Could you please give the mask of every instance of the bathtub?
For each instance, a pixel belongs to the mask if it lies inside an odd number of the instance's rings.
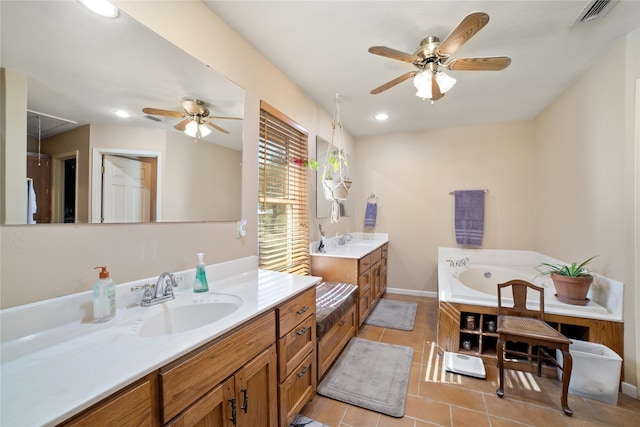
[[[438,253],[438,297],[440,301],[493,307],[497,307],[497,284],[516,279],[524,280],[544,288],[545,298],[545,312],[554,314],[614,321],[622,321],[623,284],[600,275],[594,274],[594,280],[588,295],[590,302],[584,306],[565,304],[556,299],[554,286],[549,276],[542,276],[536,268],[541,262],[554,263],[562,262],[533,251],[518,251],[479,249],[465,249],[440,247]],[[510,291],[503,292],[503,304],[507,305],[512,303]],[[538,295],[531,295],[529,304],[533,309],[538,307]],[[455,261],[469,259],[462,265],[456,265]]]

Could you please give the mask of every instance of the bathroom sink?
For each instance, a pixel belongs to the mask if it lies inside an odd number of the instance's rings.
[[[241,298],[231,295],[219,295],[209,301],[173,304],[169,303],[161,305],[162,310],[150,316],[141,323],[138,334],[143,337],[152,337],[173,335],[185,332],[213,323],[230,315],[240,308],[242,302]]]

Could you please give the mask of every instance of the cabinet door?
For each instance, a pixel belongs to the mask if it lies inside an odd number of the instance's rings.
[[[232,420],[233,412],[233,405],[238,403],[232,400],[235,399],[234,390],[234,378],[231,377],[208,393],[206,394],[174,420],[167,425],[173,427],[226,427],[233,426]]]
[[[277,427],[277,363],[276,348],[275,343],[243,367],[236,373],[235,378],[238,427]]]
[[[381,289],[380,274],[380,262],[378,261],[371,267],[370,272],[371,291],[372,297],[372,302],[376,300],[381,297],[382,293]]]

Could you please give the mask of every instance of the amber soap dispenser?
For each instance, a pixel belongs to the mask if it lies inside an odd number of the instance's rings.
[[[93,296],[94,318],[94,323],[100,323],[105,322],[114,317],[116,312],[115,297],[115,282],[111,279],[106,266],[100,266],[93,269],[101,269],[99,275],[99,279],[93,286]]]

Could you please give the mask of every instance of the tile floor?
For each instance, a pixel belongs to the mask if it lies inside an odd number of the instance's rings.
[[[506,381],[524,381],[529,388],[505,386],[505,398],[499,399],[495,393],[497,386],[497,367],[485,363],[488,378],[481,380],[452,374],[434,375],[434,359],[441,364],[441,358],[431,353],[432,344],[437,340],[437,299],[389,294],[384,298],[418,302],[418,307],[414,331],[402,331],[365,325],[359,334],[360,338],[414,347],[414,357],[404,417],[394,418],[320,396],[306,405],[300,413],[332,427],[409,427],[442,426],[504,427],[513,426],[633,426],[640,427],[640,402],[620,393],[617,406],[611,405],[569,394],[569,404],[574,413],[573,418],[563,415],[560,405],[560,381],[534,376],[517,376],[514,370],[505,372]]]

